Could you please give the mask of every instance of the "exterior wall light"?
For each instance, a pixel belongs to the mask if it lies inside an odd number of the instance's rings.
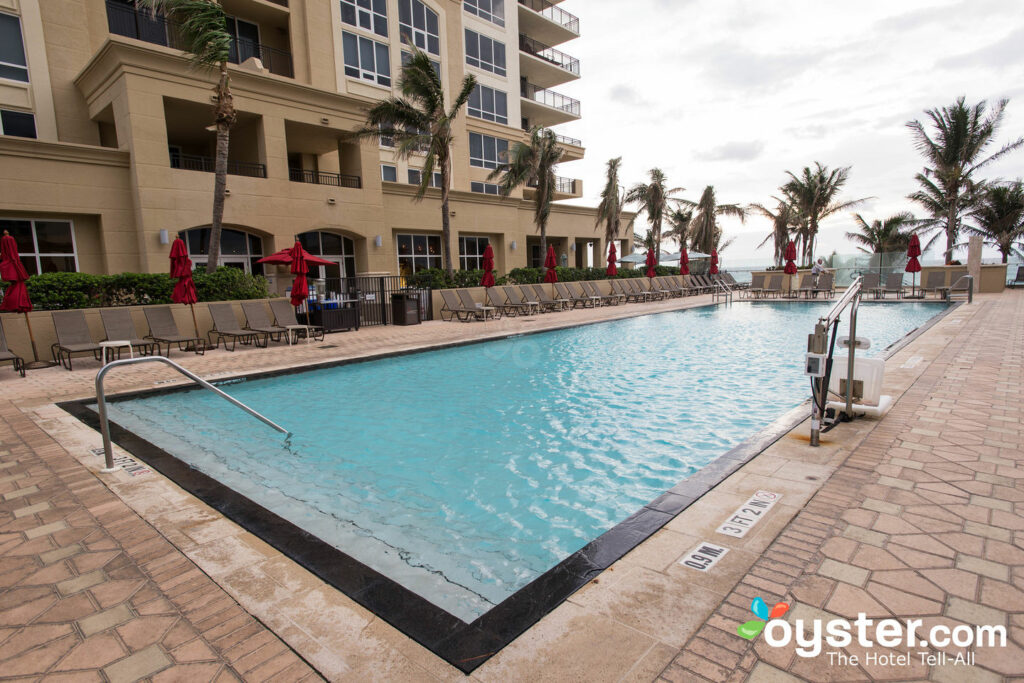
[[[336,202],[335,198],[332,197],[327,199],[327,204],[333,206],[337,203]]]
[[[510,250],[515,251],[517,247],[517,242],[513,239],[510,243]]]
[[[383,246],[383,241],[382,236],[378,235],[374,237],[374,245],[379,248]]]
[[[167,229],[161,229],[159,232],[159,243],[162,245],[167,245],[169,242],[169,235]]]

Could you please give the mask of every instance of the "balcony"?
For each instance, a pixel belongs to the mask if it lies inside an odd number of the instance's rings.
[[[557,176],[555,178],[554,198],[555,200],[582,196],[582,180]],[[526,186],[532,196],[538,184],[535,179],[528,182]]]
[[[572,98],[524,81],[521,85],[521,115],[528,127],[539,125],[546,127],[578,119],[580,118],[580,102]]]
[[[170,154],[170,168],[215,173],[215,159],[211,157],[179,153],[172,150]],[[229,160],[227,173],[232,175],[261,178],[266,178],[266,168],[264,164],[260,163],[242,162]]]
[[[178,27],[175,23],[160,15],[154,15],[148,11],[117,0],[107,0],[106,5],[109,33],[176,49],[183,50],[183,44]],[[232,39],[229,57],[230,63],[241,64],[254,57],[260,61],[265,69],[271,73],[290,78],[294,77],[294,73],[291,54],[287,51],[242,38]]]
[[[580,67],[579,60],[521,33],[519,37],[520,57],[520,68],[521,76],[526,78],[532,83],[544,88],[574,80],[580,77]]]
[[[549,45],[557,45],[573,39],[579,37],[579,19],[574,15],[553,4],[547,0],[518,0],[519,6],[519,28],[527,35]]]
[[[328,172],[308,170],[297,168],[289,168],[289,177],[290,181],[357,189],[361,188],[361,178],[356,175],[352,175]]]

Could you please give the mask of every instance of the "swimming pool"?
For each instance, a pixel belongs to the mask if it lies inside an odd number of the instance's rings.
[[[829,303],[741,303],[657,314],[422,353],[233,383],[225,390],[294,432],[288,441],[205,391],[186,390],[112,401],[108,411],[113,422],[464,622],[473,622],[657,497],[804,400],[810,392],[801,370],[807,334]],[[946,308],[944,304],[904,303],[861,306],[857,335],[872,338],[872,356]]]

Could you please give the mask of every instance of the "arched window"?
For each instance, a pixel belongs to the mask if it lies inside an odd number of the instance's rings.
[[[418,0],[399,0],[399,22],[401,42],[407,44],[411,42],[418,48],[434,55],[440,55],[439,27],[438,14]]]
[[[352,239],[335,233],[320,231],[310,231],[298,235],[298,239],[305,250],[312,254],[333,262],[337,264],[336,266],[310,266],[309,278],[325,278],[329,280],[333,279],[356,276],[356,268],[354,244]]]
[[[262,238],[257,235],[230,228],[221,228],[221,251],[218,265],[239,268],[248,273],[263,275],[263,265],[256,263],[264,254]],[[186,241],[190,258],[196,266],[205,266],[208,262],[210,236],[211,228],[205,227],[188,230],[178,234]]]

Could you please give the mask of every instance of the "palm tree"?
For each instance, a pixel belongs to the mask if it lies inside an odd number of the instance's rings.
[[[798,176],[787,170],[790,180],[780,188],[784,198],[798,211],[803,248],[803,263],[808,265],[813,258],[815,240],[821,222],[829,216],[862,203],[869,198],[844,201],[838,199],[838,195],[848,179],[850,167],[844,167],[830,170],[819,162],[815,162],[815,168],[805,167]]]
[[[779,267],[783,266],[786,247],[790,239],[790,232],[798,226],[797,213],[789,203],[777,197],[772,197],[777,203],[775,212],[760,204],[755,203],[750,205],[750,210],[758,213],[772,221],[772,230],[758,248],[762,247],[771,240],[773,241],[773,258],[775,265]]]
[[[990,185],[972,210],[970,216],[978,226],[965,225],[964,230],[971,234],[980,236],[989,244],[998,248],[1002,256],[1002,263],[1007,263],[1010,255],[1024,259],[1024,184],[1019,178],[1016,182]]]
[[[612,158],[607,162],[606,179],[606,184],[601,193],[601,201],[596,211],[595,230],[599,228],[603,222],[605,226],[605,239],[606,245],[613,242],[618,238],[621,228],[621,217],[624,194],[620,189],[618,173],[622,157]]]
[[[932,228],[944,231],[946,238],[945,263],[950,263],[964,215],[984,190],[984,181],[974,177],[975,172],[1011,151],[1024,145],[1024,138],[1019,138],[1004,145],[994,154],[983,156],[1001,124],[1008,99],[1000,100],[986,116],[987,102],[983,100],[974,106],[967,106],[962,95],[951,106],[925,111],[933,129],[930,133],[918,119],[905,124],[912,131],[916,147],[920,150],[929,165],[915,177],[924,188],[923,193],[913,193],[907,197],[922,204],[930,211],[941,209],[943,213],[932,213]],[[930,200],[937,196],[942,198],[937,207]]]
[[[686,245],[687,241],[689,227],[692,219],[693,213],[691,209],[671,208],[666,218],[670,227],[666,230],[662,232],[662,239],[673,239],[679,244],[680,248]]]
[[[864,253],[881,254],[885,253],[906,251],[912,232],[912,227],[916,222],[912,214],[908,212],[902,212],[882,220],[876,219],[870,224],[858,213],[853,215],[858,232],[847,232],[846,237],[853,242],[862,245],[857,248]]]
[[[536,126],[531,129],[529,143],[516,142],[510,151],[508,161],[501,164],[489,175],[489,179],[498,178],[502,196],[507,197],[517,187],[524,185],[534,188],[535,192],[534,220],[541,238],[541,256],[547,253],[546,228],[552,205],[556,184],[555,168],[564,156],[564,149],[558,143],[555,134],[549,129]]]
[[[656,257],[660,258],[661,234],[661,227],[665,213],[670,209],[670,202],[677,200],[671,195],[680,192],[685,188],[677,188],[667,189],[665,173],[657,168],[649,170],[650,184],[640,183],[636,184],[626,193],[625,202],[629,204],[639,204],[639,212],[646,212],[651,228],[652,244]]]
[[[633,237],[633,246],[635,251],[643,251],[645,252],[649,249],[655,249],[655,239],[653,230],[649,230],[645,233],[641,234],[634,232]]]
[[[734,204],[717,204],[715,194],[714,187],[709,185],[704,190],[699,201],[695,203],[688,200],[681,200],[681,203],[695,211],[688,229],[691,248],[699,252],[709,253],[727,245],[721,245],[722,229],[718,222],[718,217],[726,215],[738,217],[741,222],[745,222],[746,210],[738,205]]]
[[[219,259],[225,197],[230,131],[238,116],[234,106],[227,66],[233,39],[227,29],[226,16],[222,6],[213,0],[137,0],[138,5],[148,9],[155,15],[159,13],[176,23],[177,34],[180,38],[182,50],[190,55],[194,66],[218,70],[219,74],[213,97],[214,123],[216,130],[216,146],[214,170],[215,181],[210,239],[208,251],[207,272],[215,272]]]
[[[425,154],[420,184],[415,195],[416,202],[422,200],[431,183],[436,168],[441,177],[441,218],[443,238],[443,264],[449,278],[454,277],[451,253],[449,200],[451,184],[451,151],[453,140],[452,125],[477,84],[474,75],[466,75],[450,107],[446,107],[444,92],[439,76],[427,54],[413,47],[413,55],[407,64],[403,66],[398,82],[401,97],[391,97],[378,103],[367,114],[366,127],[356,132],[356,137],[378,139],[383,136],[393,138],[397,157],[405,159],[414,154]]]

